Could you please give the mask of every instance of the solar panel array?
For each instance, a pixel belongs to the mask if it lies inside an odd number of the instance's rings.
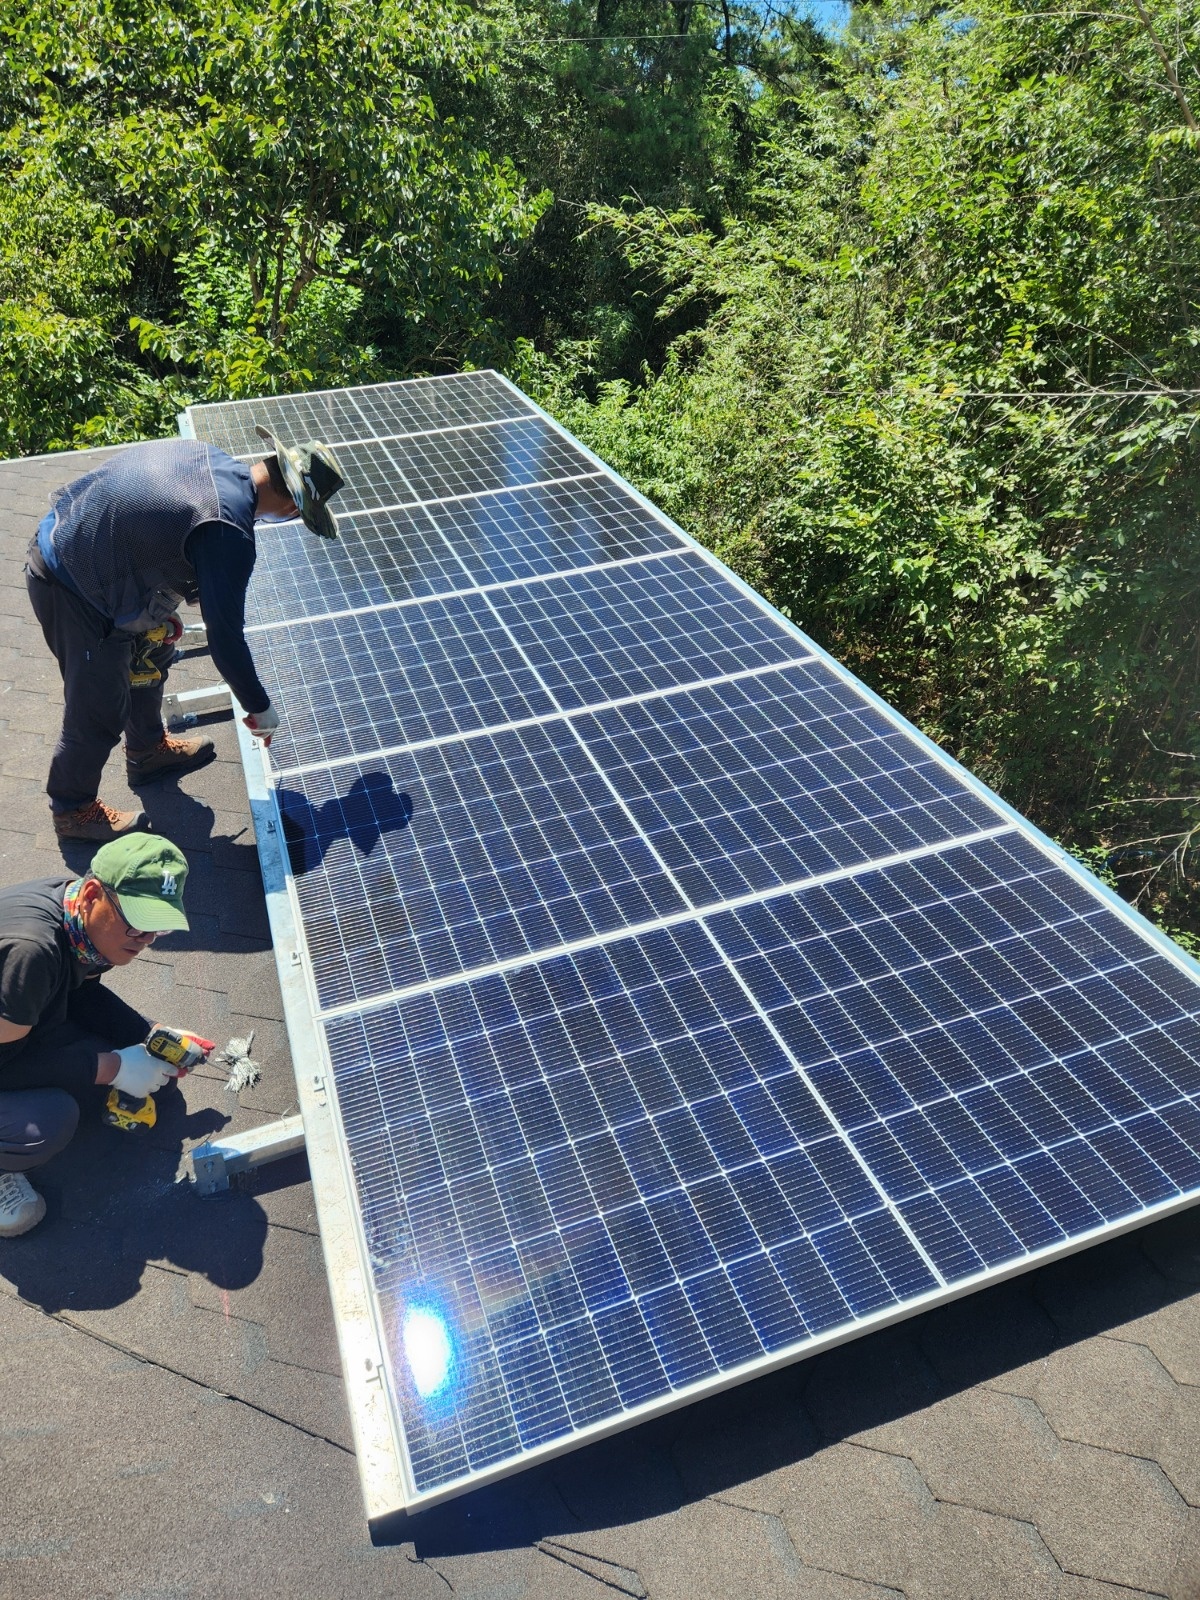
[[[283,726],[270,749],[311,977],[355,1183],[414,1506],[563,1447],[1194,1197],[1200,1187],[1200,971],[766,606],[493,373],[474,374],[192,410],[194,433],[238,455],[255,453],[254,423],[333,444],[346,473],[334,546],[293,525],[261,531],[247,635]]]

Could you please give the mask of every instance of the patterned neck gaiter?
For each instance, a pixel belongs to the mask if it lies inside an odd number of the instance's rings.
[[[63,925],[69,939],[74,955],[90,974],[110,970],[111,964],[99,954],[84,928],[80,897],[85,878],[80,877],[65,888],[63,900]]]

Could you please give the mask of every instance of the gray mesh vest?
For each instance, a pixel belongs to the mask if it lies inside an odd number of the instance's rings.
[[[100,468],[64,486],[54,498],[55,524],[51,538],[55,558],[84,597],[125,632],[140,633],[160,623],[182,602],[196,599],[196,576],[183,548],[196,527],[215,522],[231,525],[252,541],[256,496],[248,467],[203,442],[169,439],[130,447]]]

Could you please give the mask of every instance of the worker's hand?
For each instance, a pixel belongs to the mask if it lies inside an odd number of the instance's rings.
[[[117,1073],[111,1082],[114,1087],[136,1099],[144,1099],[150,1094],[160,1089],[175,1075],[165,1063],[150,1055],[143,1045],[139,1044],[115,1052],[120,1063]]]
[[[178,614],[173,613],[165,619],[166,641],[172,644],[178,644],[183,637],[184,631],[184,624]]]
[[[268,704],[266,709],[257,713],[251,713],[243,718],[244,723],[256,737],[261,739],[265,747],[270,745],[272,734],[278,729],[280,722],[279,715],[272,705]]]

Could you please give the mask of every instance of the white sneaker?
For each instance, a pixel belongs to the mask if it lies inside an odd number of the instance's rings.
[[[18,1172],[0,1172],[0,1237],[14,1237],[29,1231],[41,1221],[46,1211],[46,1202],[43,1196],[35,1191],[25,1175]]]

